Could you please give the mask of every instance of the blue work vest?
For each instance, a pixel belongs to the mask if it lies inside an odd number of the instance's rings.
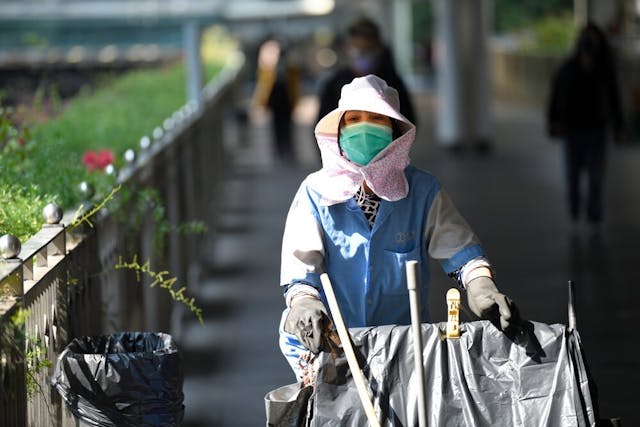
[[[428,321],[429,245],[425,235],[428,216],[434,199],[440,190],[440,184],[434,176],[409,165],[405,171],[409,185],[409,194],[403,199],[393,202],[382,200],[372,229],[362,210],[353,198],[345,202],[328,206],[321,205],[319,195],[309,188],[306,192],[312,205],[312,210],[323,230],[326,270],[332,283],[341,312],[347,327],[378,326],[388,324],[407,324],[411,322],[405,263],[411,259],[419,262],[421,298],[421,316],[423,321]],[[440,261],[445,273],[453,272],[472,259],[484,255],[481,247],[476,244],[461,249],[449,259]],[[318,274],[309,274],[300,280],[321,288]],[[321,292],[323,302],[328,306],[323,292]]]

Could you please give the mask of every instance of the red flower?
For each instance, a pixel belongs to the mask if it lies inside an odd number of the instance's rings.
[[[97,169],[97,155],[95,152],[91,151],[86,151],[83,156],[82,161],[90,172],[94,170]]]
[[[115,158],[115,157],[112,151],[104,149],[97,153],[98,166],[99,168],[104,170],[104,168],[108,165],[113,163]]]
[[[89,171],[99,170],[103,170],[108,165],[113,163],[115,159],[113,152],[105,149],[98,152],[90,151],[85,152],[83,156],[82,161]]]

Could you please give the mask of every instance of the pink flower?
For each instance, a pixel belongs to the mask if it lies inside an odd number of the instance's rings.
[[[115,159],[115,157],[112,151],[105,149],[98,152],[92,151],[86,151],[83,156],[82,160],[83,164],[87,167],[88,171],[100,170],[104,170],[106,166],[113,163]]]
[[[97,169],[97,154],[92,151],[88,151],[84,153],[82,160],[83,163],[87,168],[90,171]]]
[[[106,166],[113,163],[115,159],[115,157],[112,151],[104,149],[97,153],[97,163],[99,168],[103,170],[104,170]]]

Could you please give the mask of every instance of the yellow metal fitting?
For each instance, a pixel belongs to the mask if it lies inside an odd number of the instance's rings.
[[[459,290],[455,288],[450,288],[446,295],[448,314],[446,333],[446,338],[460,338],[460,323],[459,319],[460,307],[460,303],[461,299]]]

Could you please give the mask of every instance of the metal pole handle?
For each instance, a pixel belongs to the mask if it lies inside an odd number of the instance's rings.
[[[423,357],[423,349],[421,327],[420,302],[420,289],[418,283],[418,261],[407,261],[405,265],[407,277],[407,286],[409,293],[411,316],[411,325],[413,340],[413,344],[415,371],[415,375],[417,380],[418,394],[418,407],[419,427],[427,427],[426,404],[426,396],[424,372]]]
[[[573,280],[569,280],[568,283],[568,331],[572,331],[576,329],[576,325],[577,319],[576,321],[575,306],[575,288]]]

